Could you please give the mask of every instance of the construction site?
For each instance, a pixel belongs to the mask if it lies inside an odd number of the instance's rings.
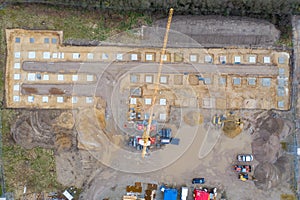
[[[239,46],[211,47],[197,43],[196,39],[174,30],[172,28],[144,27],[118,35],[96,46],[71,46],[64,43],[62,31],[13,29],[6,29],[7,55],[5,74],[5,104],[7,108],[22,109],[27,110],[18,119],[11,129],[14,140],[22,146],[29,149],[37,146],[55,149],[55,161],[58,180],[62,185],[83,188],[81,199],[176,199],[180,197],[184,199],[280,199],[283,194],[293,195],[290,185],[293,174],[292,158],[284,150],[280,144],[290,136],[294,128],[293,123],[287,118],[281,117],[292,108],[291,51],[268,46],[254,47]],[[167,41],[162,36],[170,30]]]

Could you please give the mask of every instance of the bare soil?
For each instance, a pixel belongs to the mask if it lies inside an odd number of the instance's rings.
[[[183,83],[183,76],[181,75],[175,75],[174,78],[174,84],[177,85],[182,85]]]
[[[282,125],[277,126],[277,130],[289,130],[280,126],[287,126],[284,121],[278,123],[279,119],[274,119],[267,113],[244,112],[244,122],[254,128],[252,135],[245,130],[233,139],[228,138],[222,135],[222,129],[212,126],[209,113],[203,111],[203,125],[197,125],[198,129],[194,141],[175,162],[167,164],[165,168],[147,173],[134,174],[107,169],[103,164],[110,163],[115,167],[114,160],[123,162],[119,152],[126,143],[122,142],[122,136],[100,131],[106,127],[104,113],[98,109],[93,111],[88,109],[77,112],[49,111],[30,112],[29,118],[38,118],[31,124],[21,116],[16,124],[22,124],[15,127],[12,132],[17,143],[27,148],[31,148],[35,145],[41,145],[45,142],[53,145],[44,147],[56,149],[56,168],[59,182],[65,185],[72,185],[85,188],[81,199],[90,199],[110,197],[118,198],[125,193],[124,187],[137,181],[174,184],[178,188],[181,184],[190,186],[190,180],[197,176],[205,176],[208,186],[217,187],[221,191],[226,190],[227,196],[231,199],[247,198],[250,194],[257,199],[279,199],[280,193],[289,193],[289,188],[287,182],[290,178],[290,174],[286,169],[290,167],[290,161],[288,157],[284,157],[280,146],[275,146],[272,138],[282,135],[279,131],[272,135],[264,128],[272,126],[272,122]],[[251,153],[251,148],[255,159],[253,175],[258,181],[242,183],[237,178],[231,167],[235,162],[236,153]],[[38,130],[50,130],[52,136],[23,128],[27,126],[36,128],[39,124],[44,124]],[[180,126],[181,132],[177,136],[191,131],[188,125],[183,122]],[[112,155],[107,145],[116,144],[120,149]],[[127,165],[137,164],[127,151],[128,155],[121,153],[129,161]],[[260,131],[262,137],[270,141],[261,146]],[[249,123],[257,120],[262,120],[259,126]],[[20,139],[20,135],[31,132],[31,136],[27,134],[26,138]],[[104,152],[109,156],[104,163],[102,158]],[[80,132],[80,139],[74,129],[74,122],[76,122],[76,130]],[[255,152],[264,151],[262,158]],[[83,133],[95,133],[97,131],[97,135],[86,135]],[[101,127],[98,131],[92,126]],[[53,128],[48,122],[52,120]],[[267,148],[272,152],[264,152]],[[111,144],[105,143],[107,139]],[[269,144],[272,148],[265,147]],[[140,157],[138,151],[136,156]],[[83,145],[79,143],[85,142]]]
[[[22,93],[27,94],[36,94],[37,93],[37,89],[36,88],[28,87],[22,87]]]
[[[49,91],[50,94],[57,95],[65,94],[66,93],[62,90],[58,88],[50,88]]]

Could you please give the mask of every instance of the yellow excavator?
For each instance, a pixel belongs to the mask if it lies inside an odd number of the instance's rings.
[[[173,9],[172,7],[169,11],[169,13],[166,30],[164,37],[163,46],[161,53],[161,56],[157,74],[157,78],[155,82],[155,87],[154,92],[152,98],[150,110],[150,114],[147,127],[144,130],[143,137],[142,135],[143,144],[142,157],[144,158],[146,154],[147,146],[149,139],[150,135],[150,131],[153,118],[153,111],[156,100],[157,95],[159,90],[159,82],[161,74],[163,63],[163,58],[165,57],[166,53],[166,47],[167,45],[170,28],[171,23],[173,14]]]
[[[229,112],[229,114],[223,115],[217,115],[217,114],[213,116],[212,121],[213,124],[216,125],[223,125],[223,123],[228,122],[232,122],[236,124],[237,125],[241,125],[243,123],[240,118],[234,115],[233,112]]]

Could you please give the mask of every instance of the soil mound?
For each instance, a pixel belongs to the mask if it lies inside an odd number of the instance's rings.
[[[258,119],[258,122],[261,121],[260,129],[264,129],[268,131],[269,133],[273,134],[277,133],[277,134],[281,133],[284,125],[284,121],[282,119],[278,118],[268,117],[268,118],[264,120],[262,119]]]
[[[276,161],[278,157],[278,154],[281,148],[279,137],[276,135],[272,135],[265,139],[267,137],[259,137],[255,139],[254,140],[251,144],[252,148],[252,151],[253,155],[257,161],[262,162],[270,162],[272,163]],[[267,133],[265,130],[264,133]]]
[[[279,118],[274,117],[274,113],[269,112],[267,116],[258,118],[257,120],[258,128],[255,134],[256,137],[251,144],[253,156],[260,164],[256,167],[254,172],[254,176],[257,180],[254,185],[259,189],[266,190],[278,186],[280,182],[285,182],[289,180],[291,176],[290,171],[291,166],[291,162],[287,156],[282,156],[282,150],[280,140],[285,138],[289,133],[291,129],[290,125],[283,120]]]
[[[203,123],[203,117],[199,112],[193,111],[188,112],[186,115],[185,115],[183,119],[185,123],[191,126],[195,126]]]
[[[258,189],[266,190],[277,186],[283,181],[286,181],[290,179],[290,175],[291,174],[287,173],[291,167],[291,163],[288,157],[284,156],[282,156],[273,164],[266,162],[261,163],[256,167],[254,172],[254,176],[256,179],[255,184]]]
[[[270,163],[265,162],[260,164],[255,168],[254,175],[257,181],[255,181],[255,185],[258,189],[265,190],[275,187],[280,183],[281,178],[281,174],[279,169],[274,165]]]
[[[233,138],[240,134],[242,131],[243,125],[241,124],[237,124],[237,121],[234,119],[230,119],[230,121],[228,121],[224,122],[223,131],[226,136],[230,138]]]

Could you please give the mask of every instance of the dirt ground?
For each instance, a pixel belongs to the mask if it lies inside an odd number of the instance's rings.
[[[182,185],[187,185],[191,188],[191,179],[195,177],[205,177],[207,181],[207,185],[214,187],[218,187],[220,191],[225,190],[229,199],[280,199],[280,194],[285,193],[291,193],[287,182],[289,175],[289,171],[277,171],[277,168],[286,169],[286,164],[280,164],[278,168],[278,162],[274,164],[276,168],[270,170],[270,173],[280,173],[281,176],[285,176],[285,180],[279,179],[273,186],[266,189],[267,185],[261,191],[255,182],[249,181],[244,183],[238,180],[237,175],[231,168],[233,164],[236,164],[236,154],[241,153],[251,153],[251,142],[260,134],[256,132],[252,135],[246,130],[234,139],[228,138],[221,133],[220,129],[213,127],[208,123],[202,125],[195,129],[183,123],[179,131],[178,135],[191,131],[195,131],[195,137],[192,143],[187,145],[183,153],[172,162],[167,163],[166,160],[154,160],[155,154],[151,154],[151,159],[159,167],[163,161],[164,166],[159,169],[154,169],[150,172],[146,172],[148,167],[139,162],[139,157],[126,155],[126,163],[118,165],[119,170],[109,170],[100,172],[90,179],[90,183],[82,196],[82,199],[90,199],[110,197],[114,199],[120,198],[122,194],[125,194],[125,186],[132,184],[136,181],[172,184],[178,187]],[[141,171],[137,174],[133,165],[145,168],[145,174]],[[277,152],[278,156],[282,154],[280,147],[273,150]],[[177,156],[172,149],[172,152],[166,153],[171,157]],[[116,159],[120,162],[125,162],[125,160],[117,156],[112,160]],[[254,160],[254,168],[260,165],[259,161]],[[127,173],[122,172],[123,166],[127,166]],[[104,176],[109,181],[103,181]],[[112,162],[111,168],[116,167]],[[259,180],[264,177],[255,177]],[[272,161],[268,165],[273,166]],[[128,172],[129,167],[133,170]],[[288,123],[283,126],[289,126]],[[163,150],[168,152],[168,149]],[[254,129],[260,127],[253,127]],[[111,188],[111,190],[106,189]]]
[[[273,118],[271,112],[251,111],[235,112],[242,117],[247,128],[239,135],[232,139],[227,137],[222,133],[222,129],[212,125],[211,118],[214,112],[200,109],[197,111],[203,115],[203,124],[196,126],[191,126],[186,124],[183,119],[186,114],[191,113],[191,109],[181,109],[181,124],[175,135],[180,138],[180,146],[170,146],[164,149],[152,152],[146,159],[142,159],[139,151],[130,151],[124,147],[124,138],[101,130],[103,129],[101,109],[93,110],[84,109],[76,112],[42,111],[26,113],[25,116],[30,116],[31,124],[35,131],[35,137],[26,136],[27,140],[21,140],[20,135],[33,132],[23,128],[28,125],[28,121],[21,116],[16,124],[20,124],[12,130],[16,142],[27,148],[32,148],[35,143],[42,144],[41,140],[48,144],[52,140],[55,149],[56,167],[59,182],[65,185],[72,185],[85,188],[80,199],[102,199],[108,197],[112,199],[120,199],[125,193],[125,187],[134,183],[135,181],[170,184],[178,187],[186,185],[192,188],[191,179],[197,177],[206,177],[206,186],[217,187],[220,193],[226,191],[228,199],[280,199],[280,194],[291,193],[288,182],[290,175],[288,162],[289,158],[284,153],[280,146],[279,141],[285,138],[292,129],[290,122],[277,118]],[[258,181],[242,182],[238,180],[237,175],[232,169],[232,165],[236,164],[236,154],[253,152],[255,160],[252,164],[254,168],[253,174]],[[47,135],[44,129],[37,129],[45,132],[36,131],[38,126],[48,128],[48,131],[54,131],[50,140],[46,140]],[[264,145],[259,145],[261,136],[266,141]],[[54,127],[42,122],[50,122],[51,118]],[[44,133],[40,140],[37,133]],[[270,174],[266,178],[264,174]],[[276,136],[277,140],[271,138]],[[258,153],[264,151],[263,155]],[[163,195],[158,192],[158,196]],[[53,148],[49,146],[44,147]]]

